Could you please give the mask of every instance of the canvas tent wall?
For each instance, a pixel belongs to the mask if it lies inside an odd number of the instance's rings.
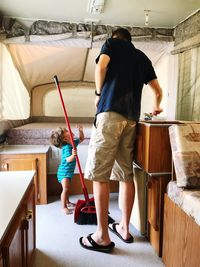
[[[28,37],[25,30],[23,31],[20,24],[11,27],[9,33],[1,46],[1,53],[3,53],[4,61],[2,65],[3,72],[11,73],[15,69],[15,74],[8,78],[15,83],[10,85],[7,81],[8,77],[3,78],[4,82],[2,85],[2,98],[4,107],[1,115],[3,119],[26,119],[32,116],[62,116],[62,112],[53,87],[53,75],[58,75],[59,79],[62,83],[64,92],[65,100],[70,99],[76,99],[73,103],[68,100],[68,104],[72,103],[70,110],[70,116],[78,116],[77,110],[81,110],[79,116],[84,116],[93,117],[95,111],[92,103],[93,99],[95,59],[99,52],[100,48],[104,41],[110,34],[112,29],[109,27],[97,27],[91,35],[91,27],[76,27],[77,30],[76,35],[70,27],[67,28],[69,32],[63,32],[63,24],[56,23],[53,28],[51,23],[39,22],[33,24],[29,31]],[[130,27],[129,31],[133,33],[133,42],[135,46],[143,51],[150,57],[158,75],[161,85],[164,89],[165,95],[163,105],[167,106],[169,91],[172,81],[176,80],[174,74],[175,58],[171,56],[170,52],[173,46],[172,37],[172,31],[163,31],[162,37],[159,30],[135,29]],[[144,89],[142,113],[151,111],[152,97],[150,90]],[[8,90],[20,92],[20,105],[16,104],[16,97],[12,97],[13,94],[7,94]],[[88,104],[82,100],[88,98]],[[6,29],[8,23],[4,22]],[[27,93],[23,93],[26,87]],[[13,108],[11,113],[9,106]],[[51,98],[54,101],[52,106]],[[167,112],[163,115],[168,116]],[[65,26],[64,31],[67,31]]]

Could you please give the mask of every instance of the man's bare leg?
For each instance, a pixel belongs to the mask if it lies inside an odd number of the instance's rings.
[[[93,240],[98,244],[101,245],[109,245],[111,241],[109,236],[108,229],[108,217],[109,197],[110,190],[109,186],[109,182],[98,182],[94,181],[93,183],[93,187],[95,202],[96,211],[97,219],[97,228],[96,232],[92,235]],[[86,245],[91,246],[86,237],[85,239],[84,237],[83,242]]]
[[[122,215],[120,223],[116,225],[116,229],[118,233],[122,236],[122,238],[126,240],[126,239],[130,238],[129,227],[130,219],[133,206],[135,193],[135,189],[134,182],[130,181],[132,182],[120,182],[120,196]]]

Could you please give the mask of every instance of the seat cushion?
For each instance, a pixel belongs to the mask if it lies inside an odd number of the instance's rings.
[[[200,189],[185,189],[178,187],[176,181],[170,181],[167,187],[167,194],[171,200],[175,202],[184,212],[194,219],[197,224],[200,225]]]
[[[169,127],[170,140],[172,151],[172,155],[176,174],[177,186],[187,188],[200,188],[200,123],[192,124],[173,125]]]

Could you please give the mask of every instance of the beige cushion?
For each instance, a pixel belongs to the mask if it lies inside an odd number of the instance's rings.
[[[174,201],[184,212],[194,219],[197,224],[200,225],[200,189],[185,189],[178,187],[176,181],[170,181],[167,187],[167,193],[170,199]]]
[[[173,125],[169,127],[170,140],[171,144],[173,160],[175,169],[177,182],[177,186],[181,187],[190,188],[195,188],[200,187],[200,123],[194,124]]]

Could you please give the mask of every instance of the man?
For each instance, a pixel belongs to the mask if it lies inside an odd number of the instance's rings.
[[[142,90],[144,83],[149,85],[153,90],[155,97],[154,105],[151,112],[156,115],[162,112],[160,105],[162,98],[162,90],[157,80],[156,74],[148,57],[141,51],[135,48],[131,42],[131,36],[127,29],[120,28],[113,32],[112,37],[107,40],[102,47],[100,54],[96,60],[95,78],[96,90],[95,104],[97,108],[95,126],[93,129],[89,149],[85,172],[85,178],[89,179],[93,181],[93,190],[94,194],[97,218],[97,228],[95,233],[88,236],[80,238],[81,247],[91,250],[111,252],[115,245],[110,239],[108,229],[114,233],[123,241],[127,243],[133,242],[133,237],[129,231],[130,218],[134,201],[134,195],[135,191],[133,179],[133,153],[136,123],[139,119],[140,115],[141,98]],[[114,179],[120,181],[121,203],[122,217],[119,223],[108,224],[109,190],[109,179]]]

